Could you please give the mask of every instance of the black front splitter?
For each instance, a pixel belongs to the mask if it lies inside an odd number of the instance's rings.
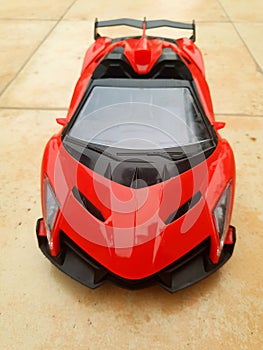
[[[119,286],[130,289],[138,289],[147,287],[158,284],[165,289],[172,293],[187,287],[207,277],[220,268],[232,255],[234,249],[236,238],[235,228],[231,226],[233,234],[233,244],[225,244],[218,264],[212,264],[209,258],[209,238],[205,240],[191,251],[181,258],[164,269],[149,277],[137,280],[131,280],[123,278],[112,273],[105,268],[87,254],[79,247],[66,235],[62,231],[61,236],[61,253],[55,257],[51,256],[48,245],[47,238],[39,234],[40,221],[44,219],[38,219],[36,230],[39,247],[43,253],[55,266],[68,275],[82,284],[93,289],[98,287],[104,283],[109,281]]]

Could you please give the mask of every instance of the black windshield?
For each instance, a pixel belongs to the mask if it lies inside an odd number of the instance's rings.
[[[94,171],[113,181],[126,186],[139,187],[150,186],[176,176],[204,161],[215,149],[217,142],[216,136],[202,109],[193,85],[186,81],[170,80],[101,79],[92,81],[83,99],[63,134],[63,143],[68,152],[78,161]]]
[[[142,149],[147,150],[171,148],[205,142],[211,138],[211,137],[202,117],[195,104],[189,88],[185,87],[154,88],[128,87],[95,86],[92,90],[68,135],[82,141],[99,145],[124,149]]]

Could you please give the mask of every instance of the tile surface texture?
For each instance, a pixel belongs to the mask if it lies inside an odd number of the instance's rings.
[[[87,350],[112,349],[235,349],[261,350],[263,342],[263,272],[262,268],[263,210],[262,152],[263,146],[263,53],[262,48],[263,26],[263,3],[259,0],[245,1],[224,0],[156,1],[111,1],[60,0],[48,1],[0,0],[0,62],[1,66],[0,93],[0,155],[1,159],[0,176],[0,349],[10,350],[79,349]],[[221,133],[232,145],[236,159],[237,180],[235,206],[231,223],[237,227],[237,243],[233,257],[223,268],[207,279],[189,288],[172,295],[156,287],[138,291],[127,291],[108,284],[96,290],[89,290],[61,273],[44,258],[37,247],[34,229],[36,219],[41,216],[39,175],[43,150],[48,138],[59,129],[54,117],[65,115],[74,86],[78,78],[85,51],[92,41],[93,20],[96,16],[102,19],[122,17],[147,18],[165,18],[188,21],[197,18],[197,43],[203,52],[207,77],[211,90],[217,120],[225,121],[227,125]],[[112,29],[110,34],[117,35],[128,28]]]
[[[0,47],[1,45],[0,60],[1,69],[0,76],[0,94],[6,86],[16,77],[16,75],[42,42],[53,27],[55,23],[51,21],[33,21],[23,20],[19,21],[13,20],[6,21],[0,20]]]

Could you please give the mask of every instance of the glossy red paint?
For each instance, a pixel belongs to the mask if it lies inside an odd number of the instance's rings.
[[[140,189],[129,188],[113,182],[94,172],[76,161],[65,149],[61,141],[61,132],[53,136],[47,144],[44,154],[42,166],[42,205],[45,218],[43,187],[44,176],[48,177],[60,204],[60,208],[55,225],[51,233],[52,244],[50,249],[52,257],[60,253],[60,231],[64,231],[76,244],[107,269],[119,276],[129,279],[140,279],[154,274],[183,256],[206,238],[210,237],[210,258],[213,263],[218,263],[219,238],[212,215],[213,209],[227,184],[232,180],[232,194],[230,212],[232,212],[235,183],[235,169],[233,153],[227,141],[218,136],[218,145],[212,155],[198,165],[176,177],[156,185]],[[199,50],[190,39],[178,39],[175,43],[158,39],[148,39],[144,35],[138,39],[133,38],[114,42],[109,38],[98,38],[86,53],[80,77],[76,85],[67,116],[68,122],[71,118],[85,92],[93,71],[103,58],[117,46],[122,46],[125,54],[137,74],[145,74],[150,71],[160,56],[163,48],[170,48],[182,58],[192,74],[199,93],[199,97],[209,121],[215,122],[209,89],[205,79],[203,59]],[[164,222],[170,213],[177,209],[199,190],[202,198],[190,211],[171,224],[165,226]],[[102,213],[107,220],[103,223],[85,210],[72,194],[72,189],[75,185]],[[232,232],[230,227],[226,240],[231,243]],[[45,227],[41,225],[41,235],[45,235]]]
[[[210,236],[211,242],[210,258],[215,264],[218,260],[217,250],[219,247],[219,240],[211,214],[217,202],[225,187],[230,180],[234,181],[235,170],[232,151],[226,140],[220,139],[216,150],[207,160],[181,175],[159,184],[141,189],[133,189],[115,183],[92,171],[81,164],[68,154],[61,142],[60,133],[51,139],[46,148],[43,160],[42,174],[47,174],[60,204],[60,211],[52,233],[52,247],[51,254],[55,256],[60,252],[59,238],[60,230],[64,231],[72,239],[85,251],[109,270],[125,278],[135,279],[145,277],[158,271],[181,257],[206,238]],[[78,187],[108,219],[105,223],[101,222],[84,209],[74,197],[70,191],[74,186]],[[185,215],[173,223],[166,226],[164,222],[168,215],[179,207],[198,191],[202,193],[202,198],[198,204]],[[111,202],[114,196],[116,203]]]

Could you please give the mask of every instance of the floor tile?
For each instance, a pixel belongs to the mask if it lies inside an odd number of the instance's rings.
[[[6,130],[1,135],[0,143],[1,165],[0,172],[1,182],[5,184],[0,190],[1,198],[5,198],[4,205],[1,205],[1,214],[5,211],[5,217],[1,217],[1,224],[10,224],[15,227],[22,219],[22,215],[26,219],[28,214],[30,218],[32,207],[36,202],[37,191],[39,193],[39,175],[41,163],[41,158],[45,144],[48,140],[59,128],[54,119],[60,114],[63,115],[62,111],[54,111],[8,110],[0,110],[0,120],[1,130]]]
[[[263,23],[235,23],[235,25],[237,29],[249,50],[257,63],[260,67],[263,72],[263,46],[261,42],[261,39],[258,39],[263,37]]]
[[[227,114],[244,114],[263,115],[263,77],[253,59],[232,25],[229,23],[218,23],[214,24],[200,23],[197,28],[197,44],[201,49],[204,58],[206,70],[206,74],[214,104],[214,109],[216,113]]]
[[[191,0],[183,2],[139,0],[119,2],[77,0],[63,19],[37,50],[39,45],[56,22],[75,1],[0,0],[0,60],[1,68],[0,91],[15,77],[0,99],[0,127],[0,182],[0,347],[7,350],[79,349],[84,350],[119,349],[140,350],[232,349],[248,350],[261,349],[263,342],[262,322],[263,306],[262,233],[263,221],[262,206],[263,188],[262,175],[263,171],[262,150],[263,111],[262,44],[263,4],[261,0],[209,0]],[[105,19],[120,17],[144,18],[167,18],[189,22],[193,18],[197,19],[197,43],[203,51],[208,81],[211,88],[217,120],[226,121],[226,127],[219,133],[231,143],[236,158],[236,190],[234,210],[231,222],[237,229],[237,239],[234,255],[224,267],[205,280],[180,292],[171,295],[157,287],[136,291],[128,291],[109,284],[94,290],[86,288],[57,270],[39,251],[35,234],[35,221],[41,216],[40,197],[40,169],[44,146],[51,135],[61,128],[55,121],[56,116],[64,116],[76,81],[78,77],[85,51],[93,39],[93,25],[94,17]],[[104,31],[113,35],[129,33],[129,28],[109,28]],[[175,35],[173,30],[161,29],[165,35]]]
[[[246,0],[219,0],[228,15],[232,21],[263,21],[263,4],[262,0],[250,0],[249,2]]]
[[[93,39],[93,35],[91,23],[87,22],[81,22],[67,21],[59,24],[48,38],[5,92],[0,100],[0,105],[4,106],[54,108],[63,108],[68,107],[74,86],[79,76],[84,55],[86,50]]]
[[[59,19],[66,11],[74,1],[74,0],[53,1],[51,0],[40,1],[36,0],[28,0],[10,1],[0,0],[0,7],[1,9],[0,14],[0,18],[9,19],[19,19],[23,18],[30,19]]]
[[[258,239],[263,236],[260,227],[263,221],[263,215],[260,209],[262,205],[263,189],[263,183],[261,179],[261,175],[263,171],[263,156],[261,150],[263,143],[262,137],[263,123],[263,117],[252,117],[254,116],[245,117],[241,115],[240,117],[221,116],[217,116],[218,120],[226,121],[226,126],[220,133],[229,140],[233,148],[236,160],[237,180],[237,189],[234,219],[238,222],[242,221],[242,225],[239,223],[239,230],[244,233],[243,239],[249,240],[249,236],[245,234],[246,229],[258,234]],[[255,222],[249,230],[249,226],[254,218]],[[255,244],[249,242],[247,246]]]
[[[0,191],[0,230],[1,234],[0,245],[1,252],[0,257],[0,264],[1,268],[0,275],[0,344],[5,349],[36,349],[42,342],[42,322],[46,317],[46,312],[43,308],[42,297],[37,298],[37,293],[47,284],[41,276],[41,263],[37,250],[37,244],[34,232],[36,218],[40,216],[39,190],[40,186],[39,178],[42,154],[46,141],[58,128],[55,122],[56,111],[45,112],[41,111],[22,111],[0,110],[0,128],[6,132],[1,133],[0,146],[0,156],[1,160],[0,177],[2,185]],[[32,323],[35,311],[41,316]]]
[[[99,0],[95,2],[88,2],[85,0],[78,0],[68,12],[65,18],[70,19],[84,19],[93,20],[97,17],[100,19],[110,19],[128,17],[142,19],[146,16],[149,19],[165,19],[191,21],[193,18],[197,20],[218,21],[226,21],[226,15],[216,0],[211,0],[208,2],[204,0],[191,0],[183,2],[177,1],[164,1],[160,0],[153,2],[150,0],[145,0],[142,7],[142,2],[138,0],[131,0],[120,2],[115,0],[110,3],[104,0]]]
[[[16,74],[29,57],[34,53],[34,51],[54,25],[53,21],[0,21],[0,44],[1,48],[0,55],[0,63],[1,67],[0,78],[0,93]]]

